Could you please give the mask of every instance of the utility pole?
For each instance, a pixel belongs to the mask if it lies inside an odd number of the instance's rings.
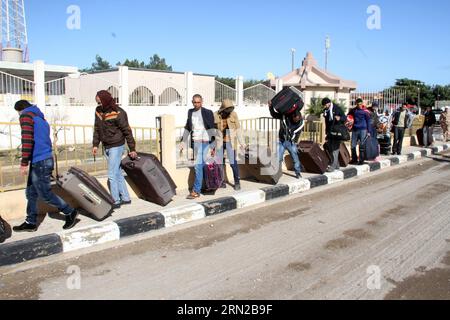
[[[331,47],[331,40],[329,36],[327,34],[325,44],[325,70],[328,70],[328,60],[329,50]]]

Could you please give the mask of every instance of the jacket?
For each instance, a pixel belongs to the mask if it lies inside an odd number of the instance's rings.
[[[204,126],[207,131],[209,138],[209,143],[215,142],[215,136],[217,136],[217,132],[214,119],[214,115],[212,111],[208,109],[202,107],[201,110]],[[195,108],[193,108],[188,111],[187,123],[186,121],[185,130],[183,136],[182,143],[187,143],[188,139],[191,138],[191,148],[195,147],[194,146],[193,135],[193,131],[192,116],[194,111],[195,113]]]
[[[368,130],[370,129],[370,121],[371,119],[370,114],[368,110],[360,109],[356,108],[353,113],[354,115],[354,122],[353,131]]]
[[[436,118],[435,113],[432,111],[428,112],[428,111],[424,113],[425,119],[424,126],[431,127],[435,125],[437,121]]]
[[[273,118],[281,120],[279,135],[279,139],[282,144],[287,141],[296,144],[298,143],[301,135],[304,128],[304,123],[303,119],[298,122],[294,122],[290,116],[287,116],[277,113],[271,105],[269,110]]]
[[[405,124],[404,128],[410,128],[414,119],[410,113],[406,109]],[[392,125],[393,127],[397,127],[400,119],[400,111],[396,111],[394,114],[392,121]]]
[[[227,119],[228,130],[227,134],[229,134],[231,144],[233,149],[237,151],[238,144],[243,145],[245,144],[244,141],[241,128],[239,121],[238,116],[236,112],[232,112]],[[220,148],[223,144],[223,133],[224,129],[222,116],[217,111],[214,115],[215,125],[218,130],[217,142],[217,146]]]
[[[131,153],[132,152],[136,151],[136,143],[131,130],[126,112],[122,108],[118,107],[118,111],[109,110],[105,112],[102,111],[102,107],[97,107],[95,115],[95,122],[93,140],[93,146],[97,148],[101,142],[106,150],[108,149],[124,145],[126,140]]]
[[[21,166],[27,166],[31,162],[32,164],[52,158],[52,143],[50,137],[50,127],[43,114],[37,106],[32,106],[22,111],[19,119],[21,128],[22,148],[22,153]]]
[[[324,115],[326,130],[327,135],[329,135],[331,128],[332,125],[336,123],[345,124],[347,118],[343,111],[342,110],[338,105],[334,105],[332,109],[332,112],[330,109],[332,108],[326,110],[324,111]],[[333,112],[333,120],[331,120],[330,113]],[[337,116],[341,117],[340,118],[339,122],[335,117]]]

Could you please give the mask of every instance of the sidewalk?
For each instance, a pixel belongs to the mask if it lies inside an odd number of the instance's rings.
[[[169,205],[164,207],[138,199],[134,199],[132,204],[115,211],[112,215],[102,222],[98,222],[80,214],[80,221],[73,230],[63,232],[64,216],[57,214],[50,214],[45,217],[40,226],[38,231],[34,233],[15,233],[0,246],[0,266],[14,264],[53,254],[73,251],[112,241],[116,241],[121,238],[139,234],[196,220],[209,216],[262,203],[275,198],[301,193],[313,188],[338,182],[388,167],[412,161],[448,149],[450,145],[437,141],[434,148],[425,150],[421,147],[404,147],[403,156],[381,156],[382,160],[362,166],[350,166],[331,174],[319,175],[303,173],[303,179],[297,181],[293,172],[285,172],[278,185],[274,186],[245,180],[241,182],[242,190],[236,193],[232,186],[228,185],[226,189],[219,189],[215,195],[205,195],[194,201],[185,199],[188,194],[188,190],[177,190],[177,195]],[[9,222],[12,226],[22,224],[21,220]]]

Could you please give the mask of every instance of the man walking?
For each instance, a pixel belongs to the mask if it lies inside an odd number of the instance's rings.
[[[26,100],[20,100],[15,105],[15,110],[19,112],[20,116],[20,124],[22,132],[22,155],[20,173],[25,176],[28,174],[28,182],[26,192],[26,197],[28,201],[26,221],[21,225],[13,228],[14,232],[33,232],[37,231],[37,202],[39,198],[48,204],[57,208],[61,212],[63,212],[66,218],[66,222],[62,229],[68,230],[74,227],[78,213],[77,209],[72,208],[62,199],[54,194],[51,190],[51,177],[54,167],[54,163],[52,151],[52,145],[50,137],[50,127],[40,109],[36,106],[32,105]]]
[[[339,106],[333,104],[329,98],[322,99],[322,105],[325,109],[324,110],[324,114],[326,129],[327,134],[326,139],[328,150],[332,158],[332,163],[329,168],[327,172],[333,172],[340,169],[339,160],[340,145],[343,142],[330,134],[332,125],[338,123],[345,124],[346,120],[346,116]]]
[[[352,161],[349,163],[355,165],[355,164],[362,165],[364,164],[364,159],[363,148],[361,145],[365,142],[366,138],[371,135],[369,131],[370,127],[370,112],[363,108],[363,99],[357,99],[356,102],[357,106],[352,111],[354,119],[354,123],[352,131],[352,151],[351,149],[352,157]],[[359,143],[359,162],[358,160],[357,151],[357,147]]]
[[[393,155],[401,155],[402,151],[402,145],[404,137],[405,131],[410,125],[412,120],[411,116],[407,110],[407,104],[403,103],[399,110],[395,112],[393,118],[392,123],[394,135],[394,140],[392,152]]]
[[[203,99],[201,95],[195,94],[192,101],[194,108],[189,110],[183,138],[180,145],[180,149],[183,150],[186,146],[190,135],[191,141],[191,147],[194,151],[195,167],[195,180],[192,191],[187,198],[191,200],[199,198],[203,182],[203,168],[209,149],[209,145],[214,139],[216,129],[214,119],[214,115],[212,111],[203,107]]]
[[[427,107],[426,111],[424,115],[425,116],[425,120],[423,130],[423,139],[424,147],[427,147],[432,146],[433,142],[433,134],[434,126],[437,122],[435,114],[432,109],[432,107]]]

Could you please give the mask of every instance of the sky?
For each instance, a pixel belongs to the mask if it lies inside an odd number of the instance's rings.
[[[29,43],[30,61],[43,60],[49,64],[76,66],[82,68],[91,66],[97,53],[113,65],[128,58],[149,61],[149,57],[156,53],[177,71],[216,75],[224,77],[242,76],[246,79],[266,79],[269,72],[281,77],[291,71],[292,57],[291,48],[295,48],[295,66],[299,68],[307,52],[311,52],[322,68],[325,64],[325,38],[329,34],[331,42],[328,64],[328,71],[345,79],[357,81],[360,91],[375,91],[393,85],[396,79],[405,78],[420,80],[428,84],[450,84],[450,0],[318,0],[314,1],[298,0],[157,0],[25,0]],[[67,22],[73,22],[73,12],[66,12],[72,4],[80,8],[80,29],[67,28]],[[371,5],[379,7],[380,19],[374,21],[374,11],[367,12]],[[374,25],[379,21],[379,28],[369,29],[367,24],[368,20]]]

